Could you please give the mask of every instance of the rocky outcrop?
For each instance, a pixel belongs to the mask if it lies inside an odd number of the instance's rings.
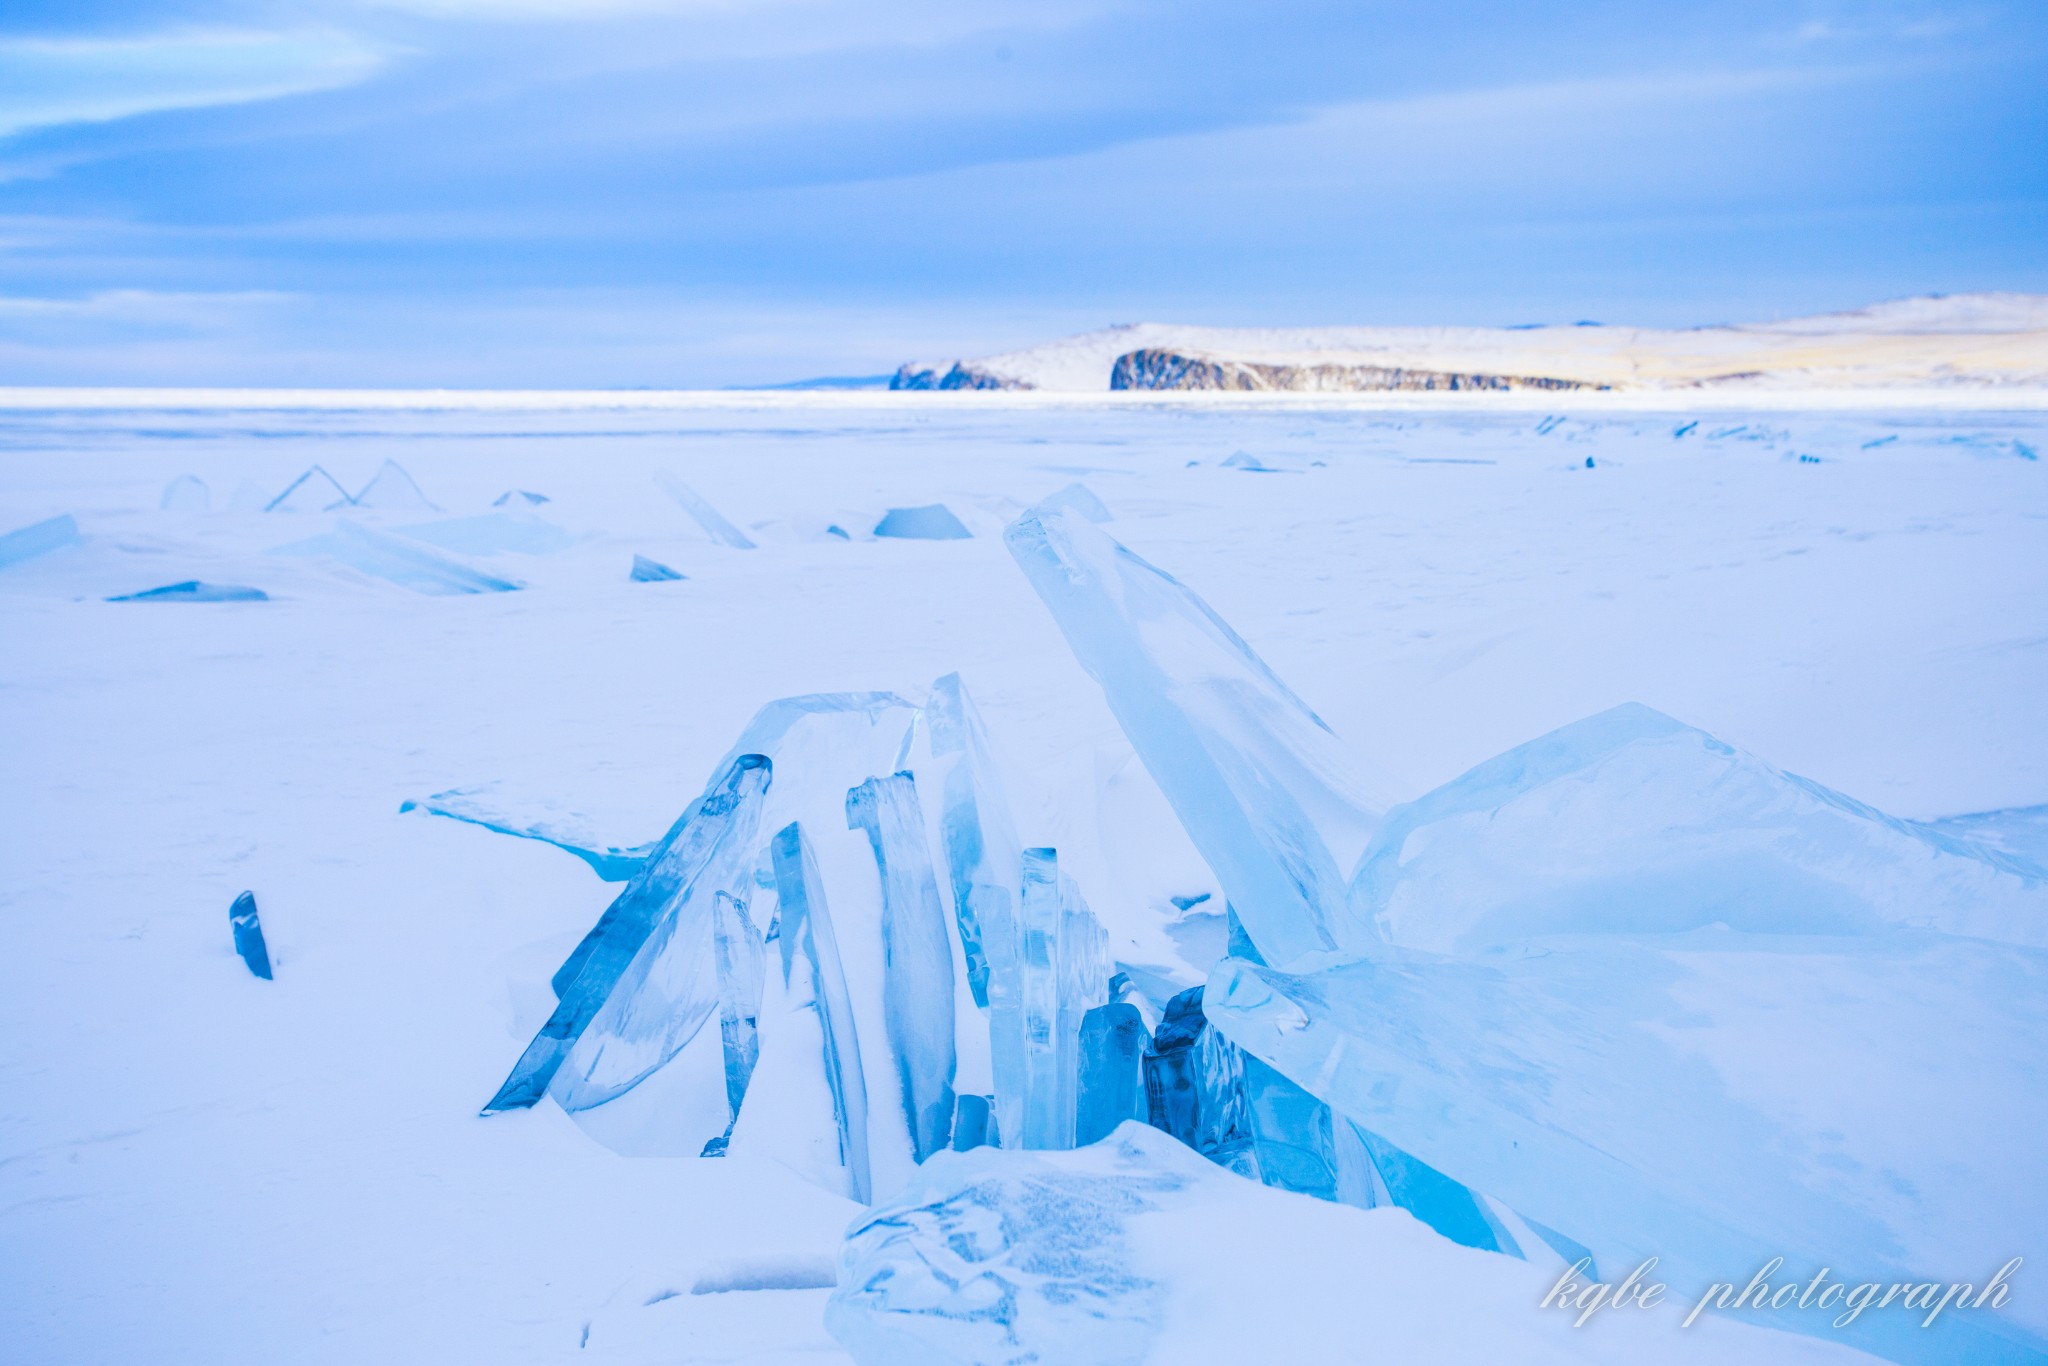
[[[1207,390],[1355,392],[1368,391],[1577,390],[1609,387],[1561,378],[1454,372],[1343,363],[1275,364],[1217,358],[1159,348],[1146,348],[1125,353],[1114,360],[1109,387],[1113,390]]]
[[[995,374],[983,369],[955,361],[949,369],[941,371],[938,367],[905,364],[892,376],[889,386],[890,390],[1009,390],[1028,389],[1034,387],[1025,381]]]

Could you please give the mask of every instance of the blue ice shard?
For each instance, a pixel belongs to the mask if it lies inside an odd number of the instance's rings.
[[[586,862],[601,879],[610,882],[627,882],[642,868],[659,842],[623,848],[606,842],[576,814],[544,804],[540,814],[514,812],[515,808],[500,794],[496,783],[476,787],[446,790],[422,799],[409,799],[400,804],[400,815],[415,810],[480,826],[493,832],[550,844]]]
[[[273,974],[256,902],[251,892],[243,891],[230,907],[230,921],[235,949],[255,977],[272,981]]]
[[[1576,722],[1503,753],[1417,800],[1392,808],[1358,863],[1350,893],[1357,914],[1375,921],[1385,940],[1408,948],[1467,955],[1541,935],[1698,932],[1713,927],[1764,934],[1866,935],[1905,927],[2048,947],[2048,879],[2038,864],[1941,827],[1898,820],[1828,788],[1780,770],[1646,706],[1626,704]]]
[[[560,1002],[528,1047],[483,1113],[531,1106],[543,1095],[599,1015],[611,1006],[610,1033],[622,1042],[613,1067],[601,1055],[585,1060],[578,1095],[594,1105],[637,1084],[693,1036],[717,1002],[715,976],[711,971],[712,917],[716,892],[738,885],[733,866],[749,861],[762,797],[770,782],[771,765],[762,755],[744,755],[731,762],[687,810],[558,971],[553,983]]]
[[[683,581],[687,576],[660,562],[635,554],[632,559],[629,580],[635,582]]]
[[[681,480],[665,474],[658,474],[656,479],[675,501],[681,505],[715,543],[741,549],[755,548],[755,543],[723,516],[693,488]]]
[[[75,520],[67,513],[0,535],[0,570],[29,559],[78,542],[79,534]]]
[[[359,507],[397,511],[438,511],[424,495],[410,474],[394,461],[387,458],[365,486],[355,494],[351,501]]]
[[[1026,512],[1005,533],[1010,551],[1050,610],[1079,661],[1101,686],[1113,713],[1269,962],[1287,963],[1311,953],[1369,941],[1372,929],[1352,916],[1339,867],[1361,848],[1386,803],[1359,783],[1384,787],[1220,617],[1182,583],[1135,555],[1072,511],[1040,508]]]
[[[932,753],[941,770],[944,796],[942,826],[947,864],[970,987],[978,1006],[991,1007],[990,956],[1015,961],[1015,900],[1021,880],[1021,851],[980,717],[957,672],[935,680],[925,711]]]
[[[1091,522],[1099,524],[1113,520],[1111,512],[1085,484],[1074,482],[1041,500],[1039,506],[1072,510]]]
[[[509,552],[534,555],[554,554],[575,544],[575,538],[559,526],[529,512],[517,510],[450,519],[398,528],[402,535],[462,554],[489,555]]]
[[[210,497],[207,485],[195,476],[187,474],[175,477],[167,483],[160,497],[159,510],[182,512],[206,512],[210,505]]]
[[[1218,1194],[1214,1185],[1230,1181],[1160,1134],[1134,1124],[1095,1146],[1068,1152],[1018,1152],[986,1146],[938,1156],[915,1174],[908,1188],[852,1226],[840,1251],[837,1287],[826,1308],[826,1327],[860,1366],[941,1366],[948,1363],[987,1363],[991,1366],[1136,1366],[1147,1359],[1167,1311],[1169,1287],[1134,1271],[1127,1226],[1134,1217]]]
[[[971,1094],[959,1094],[956,1099],[956,1108],[950,1148],[957,1152],[964,1152],[977,1147],[995,1145],[998,1139],[991,1097]]]
[[[300,474],[278,494],[262,506],[264,512],[323,511],[353,505],[354,500],[322,466],[315,464]]]
[[[497,507],[537,506],[551,502],[549,496],[525,490],[508,490],[493,501],[492,506]]]
[[[969,539],[973,534],[943,503],[910,507],[889,509],[874,528],[874,535],[883,538],[935,540]]]
[[[1018,943],[1025,1086],[1018,1146],[1039,1149],[1063,1149],[1075,1144],[1081,1023],[1087,1011],[1107,997],[1106,936],[1071,881],[1059,871],[1055,850],[1040,848],[1023,851]]]
[[[1149,1107],[1144,1076],[1144,1057],[1151,1035],[1137,1006],[1124,999],[1091,1008],[1083,1017],[1078,1044],[1079,1068],[1075,1143],[1080,1147],[1103,1139],[1125,1121],[1149,1122]]]
[[[758,1019],[764,982],[763,944],[748,915],[746,904],[721,888],[713,893],[713,928],[721,1043],[723,1051],[728,1118],[725,1134],[711,1142],[704,1155],[722,1155],[742,1105],[760,1053]]]
[[[950,937],[926,842],[926,829],[912,774],[898,773],[886,778],[872,778],[846,793],[847,827],[867,833],[880,877],[885,961],[883,989],[887,1033],[899,1073],[901,1092],[915,1159],[920,1162],[947,1147],[954,1110],[955,1038],[954,973]]]
[[[810,996],[821,1026],[825,1074],[833,1102],[842,1162],[848,1174],[851,1197],[865,1204],[873,1197],[868,1142],[867,1096],[853,1008],[833,926],[815,860],[799,823],[792,822],[776,834],[771,849],[780,920],[780,946],[785,980],[795,992],[801,979],[808,975]]]
[[[331,532],[279,547],[272,553],[298,555],[324,555],[360,572],[427,595],[449,595],[514,591],[524,586],[518,581],[484,573],[408,540],[372,530],[342,519]]]
[[[1918,929],[1826,935],[1710,928],[1683,934],[1592,934],[1527,941],[1523,949],[1464,959],[1383,947],[1372,958],[1295,975],[1226,958],[1210,977],[1205,1008],[1215,1027],[1354,1121],[1447,1177],[1588,1248],[1608,1271],[1659,1256],[1658,1275],[1701,1287],[1782,1256],[1787,1267],[1856,1264],[1855,1281],[1918,1282],[1935,1266],[1977,1267],[1981,1277],[2048,1226],[2048,1183],[2023,1180],[2048,1115],[2039,1041],[2048,1029],[2048,951]],[[2048,1352],[2048,1314],[2015,1305],[2006,1316],[1945,1317],[1923,1332],[1916,1317],[1865,1315],[1841,1334],[1851,1344],[1903,1362],[2023,1359]],[[1788,1309],[1784,1326],[1827,1334],[1825,1321]]]
[[[1260,1179],[1250,1110],[1245,1091],[1243,1053],[1209,1025],[1203,1011],[1203,987],[1194,987],[1175,996],[1168,1003],[1144,1060],[1149,1123],[1211,1160],[1251,1178]]]
[[[269,600],[269,595],[262,590],[247,586],[215,584],[191,580],[134,593],[109,597],[109,602],[237,602]]]

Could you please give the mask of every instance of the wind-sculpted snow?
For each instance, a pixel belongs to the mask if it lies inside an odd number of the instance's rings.
[[[846,794],[846,826],[867,833],[881,885],[885,1017],[915,1158],[921,1162],[948,1145],[955,1104],[954,972],[951,943],[926,841],[926,829],[912,775],[901,773],[870,779]]]
[[[530,1107],[548,1090],[594,1024],[599,1027],[595,1045],[578,1056],[568,1087],[556,1097],[567,1109],[596,1104],[631,1087],[691,1038],[717,1003],[710,955],[713,897],[737,882],[736,851],[747,851],[772,769],[767,758],[748,754],[727,765],[701,798],[695,800],[553,978],[559,1004],[483,1112]],[[605,1044],[615,1038],[624,1057],[607,1058]]]
[[[1351,890],[1354,908],[1393,943],[1437,952],[1469,954],[1541,935],[1620,933],[1681,933],[1715,927],[1765,934],[1842,936],[1912,927],[2048,948],[2048,882],[2037,865],[1943,828],[1899,820],[1825,787],[1779,770],[1647,707],[1630,704],[1601,713],[1507,751],[1430,794],[1390,810],[1360,862]]]
[[[425,595],[451,595],[514,591],[524,587],[520,582],[484,573],[406,539],[370,529],[348,520],[338,520],[331,532],[279,547],[272,553],[303,556],[325,556],[358,571]]]
[[[872,1183],[868,1144],[867,1096],[855,1017],[822,880],[800,824],[792,822],[777,833],[771,847],[780,921],[779,942],[785,982],[801,1007],[807,1004],[819,1019],[823,1066],[833,1103],[842,1163],[848,1175],[851,1198],[866,1203],[871,1197]]]
[[[1386,781],[1344,747],[1322,722],[1195,593],[1068,510],[1037,508],[1022,515],[1005,533],[1011,553],[1048,607],[1079,661],[1102,688],[1111,710],[1269,961],[1287,963],[1309,953],[1356,945],[1372,934],[1348,909],[1339,862],[1355,856],[1385,805]]]
[[[2048,953],[1911,929],[1843,936],[1764,934],[1717,928],[1684,935],[1595,935],[1464,960],[1383,947],[1371,958],[1299,976],[1226,958],[1211,976],[1204,1006],[1212,1022],[1246,1050],[1325,1098],[1340,1112],[1455,1179],[1586,1246],[1609,1271],[1656,1255],[1665,1280],[1703,1286],[1783,1256],[1788,1267],[1830,1267],[1853,1280],[1978,1282],[2048,1225],[2048,1190],[2034,1177],[2036,1138],[2048,1124],[2048,1085],[2036,1042],[2048,1026]],[[1848,1339],[1897,1361],[2032,1360],[2048,1354],[2042,1307],[2017,1300],[1998,1316],[1949,1316],[1925,1332],[1892,1316],[1865,1316]],[[1820,1333],[1829,1317],[1784,1313],[1777,1322]]]
[[[935,1156],[900,1196],[851,1228],[840,1253],[839,1286],[826,1309],[826,1326],[862,1366],[1127,1366],[1144,1360],[1164,1318],[1165,1286],[1132,1271],[1124,1235],[1127,1222],[1209,1179],[1212,1169],[1162,1134],[1133,1124],[1090,1148],[1046,1154],[984,1148]]]

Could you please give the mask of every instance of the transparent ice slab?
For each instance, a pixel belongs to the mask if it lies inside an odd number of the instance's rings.
[[[1102,687],[1111,710],[1269,961],[1282,962],[1370,939],[1370,926],[1356,922],[1346,900],[1340,861],[1354,858],[1386,804],[1387,788],[1197,595],[1069,510],[1040,507],[1027,512],[1005,531],[1010,551],[1050,610],[1078,660]]]
[[[324,511],[353,505],[354,499],[322,466],[315,464],[304,471],[261,507],[264,512]]]
[[[933,540],[968,539],[973,535],[943,503],[911,507],[889,509],[873,529],[876,537]]]
[[[0,535],[0,569],[78,542],[79,532],[74,518],[68,514],[63,514]]]
[[[494,783],[439,792],[422,799],[409,799],[400,804],[400,814],[417,811],[479,826],[497,833],[538,841],[557,847],[586,863],[603,881],[626,882],[639,872],[660,843],[621,847],[607,842],[588,822],[573,811],[533,799],[515,800]]]
[[[1108,974],[1106,936],[1071,881],[1060,872],[1055,850],[1041,848],[1023,851],[1020,906],[1019,965],[1024,1071],[1024,1091],[1017,1147],[1058,1150],[1074,1146],[1077,1120],[1080,1030],[1086,1012],[1106,997]]]
[[[524,587],[520,582],[479,571],[407,539],[372,530],[346,520],[338,520],[331,532],[279,547],[272,553],[305,556],[324,555],[366,574],[424,594],[445,595],[514,591]]]
[[[657,480],[665,490],[692,518],[715,543],[735,548],[747,549],[756,548],[755,543],[722,515],[693,488],[682,480],[666,474],[658,474]]]
[[[845,794],[846,827],[866,832],[880,879],[886,1027],[916,1161],[922,1162],[948,1145],[955,1104],[954,1079],[956,1062],[953,958],[945,917],[926,841],[926,829],[913,777],[908,772],[870,779]]]
[[[762,942],[749,917],[746,903],[722,888],[714,893],[712,916],[721,1043],[723,1052],[728,1119],[725,1134],[712,1141],[718,1152],[723,1152],[744,1102],[760,1053],[758,1020],[764,982],[764,955]]]
[[[368,482],[350,499],[357,507],[398,511],[434,511],[438,510],[425,496],[409,472],[392,460],[386,459]]]

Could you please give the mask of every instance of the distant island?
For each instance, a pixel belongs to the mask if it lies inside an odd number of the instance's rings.
[[[891,390],[1035,390],[1075,393],[1133,390],[1320,392],[1762,389],[1944,387],[2048,390],[2048,295],[1982,293],[1902,299],[1854,311],[1772,322],[1661,330],[1590,323],[1516,328],[1438,327],[1339,327],[1296,329],[1236,329],[1145,323],[1113,327],[995,356],[906,363],[888,381]]]

